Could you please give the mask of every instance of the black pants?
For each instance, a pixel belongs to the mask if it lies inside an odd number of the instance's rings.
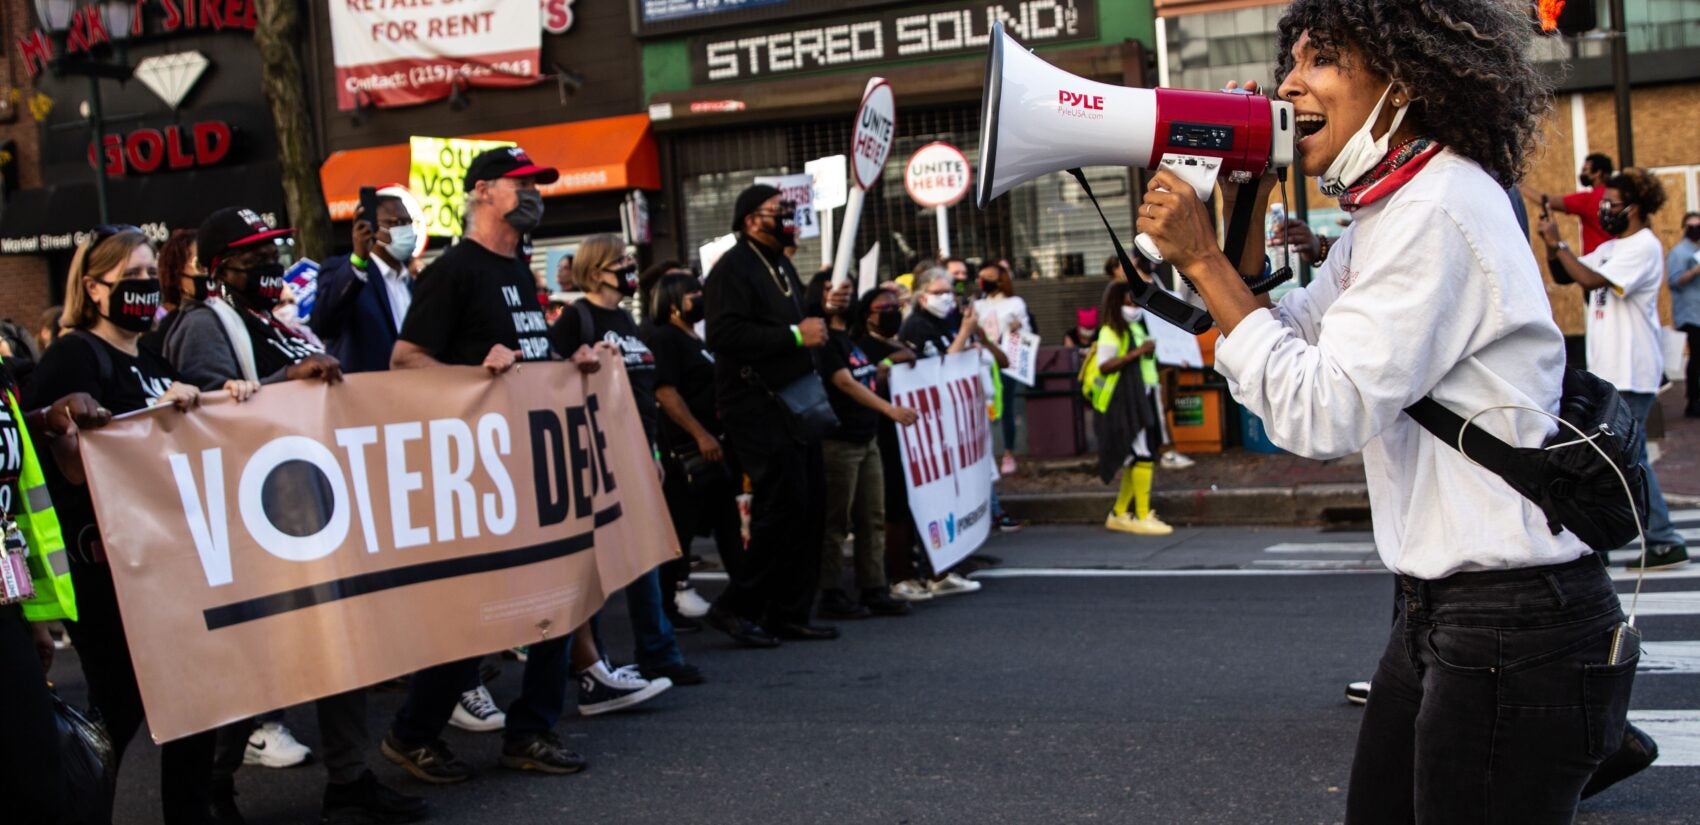
[[[698,534],[712,534],[723,565],[736,564],[742,557],[741,519],[735,498],[741,489],[741,472],[728,446],[725,451],[727,471],[723,482],[693,486],[687,480],[682,466],[668,455],[664,457],[665,472],[664,495],[681,550],[681,557],[660,567],[662,597],[671,613],[673,596],[679,584],[689,578],[690,545]]]
[[[529,645],[520,694],[506,709],[505,740],[520,740],[535,734],[552,733],[564,711],[567,690],[571,680],[569,634]],[[439,665],[416,672],[411,678],[406,699],[398,711],[391,729],[393,736],[403,745],[416,746],[437,740],[449,722],[462,693],[479,683],[480,656]]]
[[[1601,761],[1621,745],[1638,655],[1615,665],[1606,665],[1613,630],[1623,618],[1615,590],[1597,555],[1566,564],[1518,570],[1458,574],[1432,582],[1401,576],[1392,636],[1375,674],[1353,764],[1346,822],[1354,825],[1512,823],[1571,823],[1582,789]]]
[[[77,596],[79,621],[65,623],[83,668],[93,708],[97,711],[114,745],[115,759],[121,763],[123,752],[145,718],[139,688],[108,565],[72,562],[71,568]],[[205,820],[216,732],[208,731],[165,743],[161,750],[161,793],[164,825],[200,824]]]
[[[364,757],[369,741],[365,688],[321,698],[315,702],[321,742],[316,754],[325,765],[328,784],[346,784],[358,780],[367,768]],[[214,784],[232,782],[236,771],[242,766],[247,744],[258,719],[250,719],[224,726],[216,730]]]
[[[770,405],[725,413],[723,420],[729,442],[752,486],[752,509],[749,546],[726,563],[730,583],[715,604],[754,622],[805,623],[810,619],[819,571],[819,549],[824,522],[825,481],[819,445],[798,443],[781,424],[784,411]]]
[[[4,697],[4,733],[0,735],[0,786],[5,792],[0,800],[10,821],[55,825],[60,823],[68,786],[60,760],[56,720],[45,673],[19,605],[0,606],[0,697]]]
[[[1685,375],[1687,408],[1689,412],[1700,411],[1700,325],[1686,324],[1681,328],[1687,335],[1688,358]]]

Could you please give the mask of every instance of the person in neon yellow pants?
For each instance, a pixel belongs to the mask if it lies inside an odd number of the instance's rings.
[[[1174,529],[1160,520],[1150,506],[1156,451],[1163,439],[1156,401],[1157,376],[1154,349],[1142,323],[1142,310],[1133,304],[1127,283],[1118,281],[1107,286],[1100,316],[1103,322],[1083,376],[1082,392],[1098,413],[1099,475],[1107,484],[1121,474],[1120,490],[1114,508],[1104,522],[1107,529],[1141,535],[1168,535]]]

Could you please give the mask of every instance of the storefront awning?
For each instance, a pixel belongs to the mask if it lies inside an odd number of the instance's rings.
[[[538,188],[546,198],[602,191],[661,188],[658,157],[647,114],[638,114],[504,131],[455,136],[464,138],[511,141],[523,147],[534,161],[560,169],[560,180]],[[361,186],[378,186],[409,181],[411,151],[408,143],[334,152],[321,167],[321,180],[332,220],[349,220],[354,216]]]

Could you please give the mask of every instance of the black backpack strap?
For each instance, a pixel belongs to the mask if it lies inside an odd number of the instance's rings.
[[[579,334],[582,345],[594,348],[595,342],[595,322],[588,305],[588,298],[581,298],[572,305],[576,312],[579,323]],[[573,353],[563,353],[570,358]]]
[[[81,338],[94,351],[98,366],[98,378],[103,389],[110,387],[114,377],[114,368],[109,354],[104,343],[98,336],[84,329],[74,329],[67,334]]]
[[[1502,477],[1509,477],[1513,470],[1514,462],[1513,448],[1473,424],[1466,425],[1465,419],[1426,395],[1404,410],[1407,414],[1440,440],[1455,449],[1459,448],[1459,433],[1463,431],[1462,450],[1466,456]]]

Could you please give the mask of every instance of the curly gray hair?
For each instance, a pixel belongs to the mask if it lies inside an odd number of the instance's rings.
[[[1358,54],[1373,70],[1403,85],[1412,98],[1407,120],[1454,151],[1477,162],[1502,185],[1509,186],[1520,180],[1541,119],[1550,107],[1551,87],[1526,56],[1533,27],[1526,2],[1505,0],[1293,0],[1279,23],[1276,77],[1283,81],[1294,67],[1291,47],[1308,31],[1312,48],[1325,51],[1344,47]]]

